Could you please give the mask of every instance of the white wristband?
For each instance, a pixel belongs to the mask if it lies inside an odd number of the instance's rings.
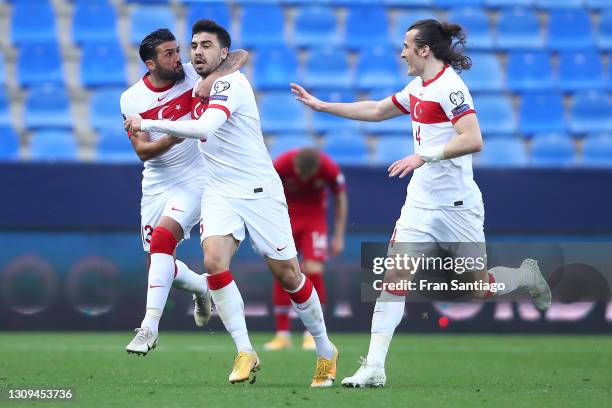
[[[426,162],[437,162],[444,159],[444,144],[439,145],[427,147],[423,147],[418,154]]]

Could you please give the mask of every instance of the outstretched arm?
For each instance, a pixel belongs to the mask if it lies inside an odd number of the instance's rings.
[[[335,201],[334,232],[331,243],[332,251],[332,255],[335,256],[339,255],[344,249],[344,241],[348,208],[347,194],[345,190],[340,192],[335,197]]]
[[[219,66],[216,70],[211,73],[201,81],[196,90],[196,97],[201,98],[209,96],[214,82],[221,77],[236,71],[246,64],[249,52],[239,49],[229,53],[224,61]]]
[[[135,132],[139,131],[154,132],[163,132],[181,138],[188,138],[205,140],[211,134],[217,130],[227,121],[228,117],[224,111],[219,109],[207,109],[199,120],[170,121],[166,120],[150,120],[133,117],[126,119],[124,126],[127,131]]]
[[[297,100],[316,111],[324,112],[350,119],[365,121],[377,122],[395,117],[404,113],[397,108],[390,98],[379,101],[363,101],[351,103],[334,103],[322,101],[310,94],[303,88],[297,84],[291,82],[291,92],[295,95]]]

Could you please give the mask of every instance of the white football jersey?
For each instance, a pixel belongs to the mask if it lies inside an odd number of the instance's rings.
[[[124,116],[139,116],[145,119],[168,120],[183,120],[191,118],[191,107],[193,87],[199,77],[190,62],[183,65],[185,73],[185,79],[163,88],[157,88],[152,85],[147,74],[140,80],[123,93],[120,100],[121,110]],[[156,157],[145,161],[144,165],[142,185],[142,191],[144,195],[152,195],[161,193],[177,183],[204,177],[203,164],[197,146],[198,140],[186,139],[180,143],[175,144],[165,152]],[[154,141],[166,135],[158,132],[150,132],[150,140]]]
[[[393,103],[403,112],[411,115],[415,153],[419,153],[422,148],[447,144],[456,134],[453,124],[463,116],[475,112],[471,94],[458,74],[447,64],[441,72],[432,79],[424,83],[419,76],[412,80],[403,90],[392,96]],[[460,209],[472,208],[482,202],[481,192],[473,179],[472,162],[472,155],[465,155],[457,158],[426,163],[415,171],[407,188],[406,203],[417,207],[435,209],[439,208]]]
[[[229,118],[222,126],[205,140],[199,142],[199,147],[204,159],[206,170],[206,190],[228,197],[249,199],[269,197],[283,192],[282,184],[266,148],[261,130],[259,114],[252,88],[247,78],[241,72],[237,71],[220,78],[214,83],[208,100],[204,103],[193,97],[192,117],[198,120],[206,109],[221,109]]]

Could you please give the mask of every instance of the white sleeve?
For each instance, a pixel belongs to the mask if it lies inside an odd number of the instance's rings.
[[[409,115],[410,113],[410,107],[409,88],[410,84],[403,89],[395,94],[391,96],[392,101],[397,108],[404,114]]]
[[[439,98],[440,100],[440,104],[449,119],[453,125],[462,117],[471,113],[475,113],[475,111],[472,97],[468,89],[464,83],[460,80],[455,82],[447,88],[447,91],[442,93]]]
[[[200,118],[199,120],[170,121],[166,120],[162,121],[158,120],[142,120],[141,126],[141,130],[147,132],[157,132],[166,133],[178,137],[197,139],[207,139],[209,135],[216,131],[226,122],[228,118],[223,110],[215,109],[207,109]]]

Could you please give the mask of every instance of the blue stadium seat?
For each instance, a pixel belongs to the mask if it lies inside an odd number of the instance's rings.
[[[279,5],[271,4],[253,4],[244,6],[241,19],[241,31],[240,42],[243,47],[250,48],[276,46],[285,45],[284,20],[283,9]]]
[[[586,6],[592,9],[598,10],[601,9],[612,9],[612,3],[608,0],[584,0]]]
[[[555,50],[580,49],[593,47],[594,44],[590,18],[588,11],[580,9],[555,9],[550,12],[548,24],[548,47]]]
[[[462,71],[461,77],[468,87],[471,92],[492,91],[498,92],[502,91],[505,87],[502,67],[496,55],[492,53],[470,53],[470,57],[472,61],[472,65],[471,69]]]
[[[595,166],[602,167],[600,166],[612,167],[612,134],[608,133],[603,133],[601,134],[592,134],[585,136],[583,144],[583,150],[582,165],[587,166]]]
[[[5,86],[0,86],[0,127],[4,127],[11,126],[12,120],[10,109],[10,103],[9,98],[4,87]]]
[[[293,43],[300,47],[307,47],[325,45],[334,45],[339,44],[341,40],[335,12],[331,8],[314,6],[312,7],[302,8],[298,9],[294,22]]]
[[[81,83],[86,87],[123,86],[127,85],[126,68],[126,60],[121,44],[117,43],[97,43],[88,44],[83,47],[81,58]]]
[[[93,42],[119,42],[117,27],[117,14],[113,6],[106,0],[80,0],[75,2],[73,18],[72,35],[73,41],[78,45],[85,44],[89,44]]]
[[[308,126],[305,109],[303,105],[295,99],[289,91],[270,93],[261,96],[258,103],[260,113],[262,130],[267,133],[306,131]]]
[[[6,70],[4,57],[3,53],[0,53],[0,83],[6,83]]]
[[[26,43],[57,42],[55,14],[51,5],[47,0],[34,2],[26,1],[15,2],[11,22],[11,36],[13,44],[18,45]]]
[[[493,45],[492,36],[487,13],[483,8],[473,7],[462,7],[460,8],[454,8],[449,11],[448,19],[450,22],[460,24],[466,32],[466,49],[491,49]],[[461,5],[468,5],[462,0]]]
[[[254,85],[258,90],[277,89],[288,89],[290,82],[299,82],[298,71],[298,57],[295,49],[283,47],[277,47],[273,48],[266,48],[258,49],[254,57],[254,69],[252,77]]]
[[[46,85],[38,88],[31,88],[26,98],[24,108],[25,112],[24,117],[24,124],[27,129],[73,129],[73,122],[71,114],[69,96],[64,88],[51,85]]]
[[[400,54],[393,48],[379,46],[362,50],[359,54],[357,63],[355,83],[359,89],[368,90],[376,88],[403,88],[409,78],[403,78],[400,74]]]
[[[382,4],[387,6],[402,7],[428,7],[434,5],[434,0],[382,0]]]
[[[598,29],[597,34],[597,46],[602,49],[611,50],[612,48],[612,9],[609,9],[602,12],[600,16]]]
[[[531,147],[531,164],[540,167],[563,166],[570,166],[576,163],[574,143],[570,137],[564,134],[554,134],[543,134],[534,136]]]
[[[338,0],[266,0],[266,2],[273,2],[278,1],[281,3],[289,5],[309,5],[313,4],[322,5],[327,5],[333,2],[335,2]],[[256,2],[259,0],[250,0]],[[245,1],[243,0],[237,0],[240,1]]]
[[[535,6],[539,8],[546,9],[572,8],[582,8],[584,0],[534,0]]]
[[[24,44],[19,48],[17,62],[17,73],[19,85],[25,87],[46,83],[64,84],[64,76],[62,68],[62,59],[60,53],[59,46],[55,43],[41,44]]]
[[[119,131],[123,129],[123,120],[120,105],[120,97],[122,92],[122,88],[109,88],[105,89],[100,89],[93,92],[90,101],[90,123],[93,128],[98,131]]]
[[[513,91],[536,90],[545,90],[553,88],[555,84],[550,55],[548,52],[540,51],[514,51],[509,53],[507,69],[507,85]]]
[[[483,0],[486,7],[492,8],[496,8],[515,7],[519,6],[524,7],[530,7],[534,4],[534,0]]]
[[[340,132],[332,132],[326,136],[324,146],[324,151],[329,155],[340,165],[360,165],[367,164],[369,159],[368,155],[367,142],[366,137],[359,132],[351,131],[342,131]]]
[[[608,93],[596,90],[575,93],[571,105],[571,118],[569,123],[571,132],[582,134],[584,133],[603,132],[608,132],[612,131],[612,102]]]
[[[510,98],[499,95],[476,95],[474,98],[474,103],[481,130],[484,135],[490,134],[515,133],[517,129],[517,125],[514,114]]]
[[[500,11],[497,27],[496,42],[496,47],[503,49],[526,49],[543,48],[545,43],[543,32],[540,29],[540,24],[539,19],[535,11],[529,8],[515,7],[516,8],[504,9]]]
[[[319,49],[312,49],[308,54],[303,78],[305,85],[310,88],[319,89],[349,89],[353,84],[354,80],[354,76],[349,66],[348,55],[346,50],[330,47]]]
[[[391,40],[394,46],[401,49],[405,35],[409,27],[415,22],[419,20],[434,18],[435,19],[440,17],[435,13],[434,9],[416,9],[412,10],[402,11],[397,14],[392,29],[391,36]]]
[[[446,8],[451,7],[455,7],[459,3],[463,6],[474,6],[479,7],[483,5],[484,1],[485,0],[462,0],[459,2],[455,0],[434,0],[434,5],[438,7]]]
[[[170,0],[125,0],[126,3],[145,4],[169,4],[170,2]]]
[[[567,51],[561,52],[559,56],[559,79],[558,83],[561,90],[569,92],[599,88],[603,88],[605,84],[603,65],[599,53],[594,50],[586,50],[577,52]]]
[[[376,145],[376,149],[374,157],[374,163],[381,165],[389,165],[395,161],[414,153],[414,143],[411,135],[400,136],[396,135],[381,135],[378,140]]]
[[[519,114],[520,120],[519,128],[522,133],[530,135],[535,133],[554,132],[565,132],[566,128],[564,108],[562,98],[558,92],[551,91],[527,92],[522,94]]]
[[[283,153],[289,150],[297,148],[310,147],[316,147],[316,141],[312,137],[307,134],[293,133],[288,134],[280,134],[275,137],[270,147],[270,156],[274,159]]]
[[[518,138],[497,138],[493,139],[486,139],[483,146],[483,150],[479,154],[475,156],[474,161],[478,166],[489,167],[519,167],[526,166],[528,162],[528,157],[525,148],[524,142]]]
[[[45,131],[41,130],[33,135],[30,145],[30,159],[44,161],[72,161],[77,160],[77,143],[72,133],[65,131]]]
[[[191,42],[191,28],[196,21],[206,18],[213,20],[218,24],[226,29],[231,34],[231,23],[232,19],[229,7],[225,2],[217,2],[195,3],[195,2],[187,8],[187,18],[185,21],[185,42],[184,47],[187,47]],[[232,38],[232,42],[234,42],[234,38]]]
[[[387,134],[401,134],[406,135],[412,138],[412,124],[410,115],[402,114],[397,117],[379,122],[360,122],[365,132],[378,135]],[[369,100],[379,101],[396,94],[402,88],[392,89],[377,89],[370,93],[366,99]]]
[[[316,132],[323,133],[339,130],[346,129],[358,130],[360,127],[358,121],[343,118],[330,114],[318,112],[312,112],[312,127]],[[354,102],[358,100],[356,94],[351,91],[333,91],[317,94],[316,96],[322,100],[333,102]]]
[[[390,40],[388,31],[389,23],[385,9],[380,6],[368,5],[370,6],[359,6],[349,7],[346,21],[345,46],[352,49],[366,48],[390,45]]]
[[[154,31],[161,28],[166,28],[173,32],[176,36],[176,30],[175,17],[173,12],[169,7],[163,6],[136,6],[132,11],[130,15],[130,33],[129,35],[130,43],[135,46],[139,46],[145,36]]]
[[[110,132],[105,132],[101,133],[97,143],[96,157],[99,162],[110,162],[114,163],[119,162],[138,162],[139,158],[132,148],[132,145],[125,131],[121,130],[120,131]]]
[[[19,140],[18,136],[10,126],[0,126],[0,161],[6,161],[17,160],[19,157]]]

